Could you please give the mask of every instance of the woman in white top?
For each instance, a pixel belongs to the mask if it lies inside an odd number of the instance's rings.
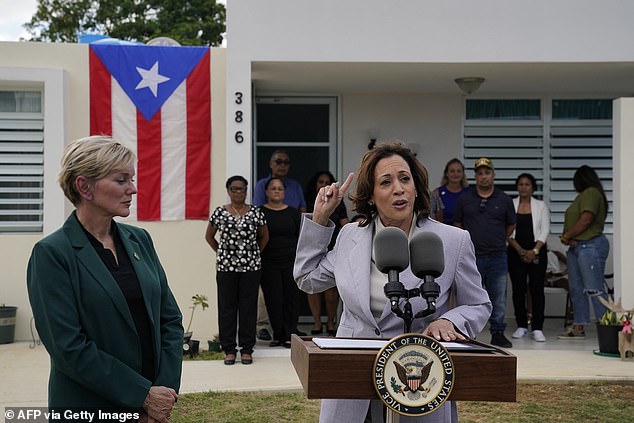
[[[514,206],[517,214],[517,222],[515,230],[509,239],[508,256],[508,262],[509,274],[512,282],[513,300],[516,321],[518,328],[512,335],[513,338],[521,338],[528,334],[528,319],[526,307],[526,283],[527,279],[532,302],[532,316],[531,321],[532,337],[535,341],[542,342],[546,340],[542,330],[543,328],[545,301],[544,294],[544,282],[547,264],[547,253],[546,242],[550,229],[550,214],[546,205],[543,201],[535,199],[532,195],[537,188],[537,184],[533,175],[524,172],[515,180],[519,196],[513,199]]]

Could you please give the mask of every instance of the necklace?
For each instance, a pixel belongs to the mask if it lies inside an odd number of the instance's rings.
[[[236,209],[232,204],[228,204],[231,209],[237,216],[233,216],[236,217],[238,221],[241,221],[244,216],[244,214],[243,214]],[[240,207],[240,210],[244,210],[244,209],[246,205],[242,205],[244,206]]]

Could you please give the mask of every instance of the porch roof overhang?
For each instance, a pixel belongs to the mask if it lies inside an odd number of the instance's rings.
[[[550,94],[559,95],[576,95],[617,97],[634,95],[634,62],[551,63],[401,63],[353,62],[288,62],[261,61],[252,63],[252,79],[256,93],[274,92],[279,93],[305,93],[318,94],[365,93],[422,94],[427,93],[458,94],[462,93],[454,82],[454,78],[478,76],[486,78],[485,82],[475,94],[479,96],[530,95]]]

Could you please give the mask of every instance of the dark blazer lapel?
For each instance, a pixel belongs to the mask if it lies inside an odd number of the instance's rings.
[[[351,239],[352,247],[346,254],[348,259],[348,268],[352,270],[352,274],[351,281],[353,285],[354,297],[358,302],[358,307],[369,322],[376,322],[370,308],[370,279],[371,259],[372,237],[372,225],[355,230],[354,235]]]
[[[143,295],[144,301],[149,318],[154,327],[157,323],[154,319],[153,311],[151,306],[152,302],[153,290],[155,278],[147,278],[151,275],[149,267],[148,258],[143,256],[141,247],[134,234],[122,225],[117,225],[121,239],[135,271]]]
[[[135,330],[135,326],[125,298],[121,290],[112,276],[90,243],[79,223],[74,213],[67,219],[64,225],[64,230],[72,246],[79,261],[93,277],[96,283],[102,286],[104,290],[108,294],[126,322]]]

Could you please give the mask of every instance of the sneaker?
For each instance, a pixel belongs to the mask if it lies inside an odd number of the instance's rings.
[[[266,341],[270,341],[272,338],[269,332],[266,328],[263,328],[258,331],[257,336],[258,339]]]
[[[512,338],[519,339],[519,338],[523,338],[528,332],[528,328],[518,327],[514,332],[512,335]]]
[[[504,332],[502,331],[495,331],[497,332],[492,332],[492,336],[490,344],[504,348],[512,348],[512,343],[504,336]]]
[[[536,341],[537,342],[545,342],[546,340],[546,338],[542,330],[533,330],[531,336],[532,334],[532,339]]]
[[[585,339],[585,333],[583,329],[578,329],[574,327],[570,327],[567,331],[559,335],[558,334],[558,339],[567,340],[581,340]]]

